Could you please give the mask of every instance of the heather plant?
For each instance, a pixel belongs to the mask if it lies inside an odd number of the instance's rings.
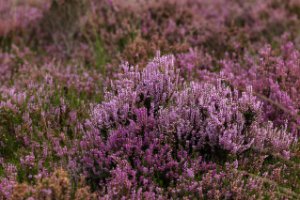
[[[94,107],[91,121],[85,124],[87,131],[79,145],[83,152],[81,160],[82,169],[92,187],[101,191],[110,191],[112,184],[116,189],[115,199],[129,195],[135,187],[152,188],[157,188],[153,195],[161,191],[165,196],[166,188],[176,187],[178,180],[182,174],[185,168],[189,177],[194,173],[185,167],[203,158],[204,162],[215,162],[220,163],[249,151],[256,151],[267,154],[282,155],[287,158],[289,157],[289,146],[294,143],[294,138],[284,129],[277,130],[270,122],[266,123],[261,114],[261,103],[255,98],[250,90],[239,94],[237,90],[233,90],[221,84],[215,85],[203,83],[184,83],[174,68],[174,56],[158,56],[141,72],[127,65],[123,65],[124,71],[112,85],[111,92],[107,93],[104,102]],[[116,182],[119,178],[122,182]]]

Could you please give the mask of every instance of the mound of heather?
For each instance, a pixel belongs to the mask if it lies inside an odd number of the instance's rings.
[[[236,90],[223,85],[220,79],[216,85],[204,83],[186,82],[179,78],[178,71],[174,69],[173,56],[158,56],[141,71],[126,64],[123,65],[124,73],[117,75],[117,79],[113,81],[105,96],[105,100],[100,104],[94,106],[92,110],[92,119],[85,124],[86,131],[80,144],[80,148],[83,152],[79,161],[89,184],[107,198],[156,198],[181,197],[194,198],[213,197],[214,192],[219,192],[220,198],[236,198],[240,195],[254,195],[253,191],[263,186],[257,180],[243,181],[244,175],[235,170],[239,159],[245,154],[249,155],[257,153],[289,156],[289,147],[295,139],[284,129],[279,130],[274,128],[271,122],[264,121],[261,112],[262,104],[253,95],[250,87],[246,92],[240,93]],[[230,169],[229,162],[236,159],[229,173],[224,170],[218,173],[217,166],[225,166]],[[240,190],[236,191],[235,186],[235,180],[240,182]]]

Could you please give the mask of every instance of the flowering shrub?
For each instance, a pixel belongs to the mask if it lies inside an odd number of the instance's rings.
[[[257,101],[250,90],[241,94],[224,86],[220,83],[216,85],[201,83],[183,83],[174,67],[174,58],[170,56],[156,57],[141,73],[134,68],[124,65],[124,74],[118,75],[119,79],[112,84],[112,91],[107,93],[104,103],[95,106],[92,112],[92,120],[86,125],[89,130],[84,136],[80,144],[83,151],[82,164],[84,173],[94,187],[100,187],[104,191],[111,191],[111,184],[115,187],[122,187],[120,191],[115,194],[117,198],[131,193],[133,188],[140,186],[154,188],[166,192],[164,188],[168,188],[177,185],[177,181],[185,168],[188,176],[192,176],[194,172],[186,167],[202,158],[206,160],[221,160],[230,155],[240,155],[247,151],[251,150],[289,156],[289,147],[295,139],[285,130],[275,130],[271,122],[267,123],[261,116],[261,102]],[[126,188],[126,193],[119,193]],[[119,179],[123,181],[116,183]]]

